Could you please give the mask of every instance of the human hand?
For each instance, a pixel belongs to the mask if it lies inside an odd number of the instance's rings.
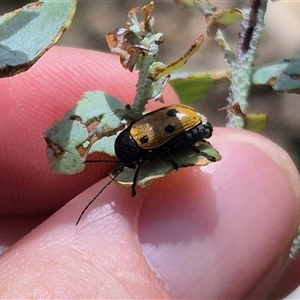
[[[210,141],[223,157],[221,161],[201,168],[197,167],[182,169],[167,176],[144,189],[137,188],[137,196],[132,199],[130,189],[111,184],[98,198],[83,217],[79,225],[75,226],[78,217],[85,206],[109,179],[104,179],[87,189],[91,185],[105,176],[112,166],[108,164],[89,164],[83,173],[72,176],[52,174],[45,152],[44,131],[74,105],[86,90],[102,90],[128,103],[132,102],[135,91],[136,75],[122,69],[117,57],[92,51],[64,48],[52,48],[31,70],[14,77],[0,80],[2,116],[0,121],[2,132],[1,163],[0,240],[3,249],[12,246],[0,257],[0,298],[107,298],[148,298],[159,299],[172,297],[179,298],[217,299],[262,298],[272,289],[286,262],[290,245],[299,224],[299,207],[300,189],[298,173],[291,160],[283,150],[268,140],[258,135],[241,130],[216,128]],[[164,95],[166,105],[178,101],[173,91],[168,87]],[[80,195],[51,215],[57,209],[82,191]],[[150,109],[155,109],[159,104],[152,103]],[[25,233],[40,225],[24,237]]]

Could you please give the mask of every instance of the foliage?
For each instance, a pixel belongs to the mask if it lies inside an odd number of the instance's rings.
[[[45,0],[42,2],[35,2],[27,5],[22,8],[6,14],[0,17],[1,44],[0,51],[0,77],[6,77],[14,75],[27,70],[48,50],[53,46],[65,31],[69,28],[76,9],[77,0],[67,0],[63,1],[57,0]]]
[[[142,8],[143,21],[141,22],[137,19],[138,8],[131,9],[128,15],[129,19],[125,28],[119,28],[107,34],[106,39],[111,52],[120,56],[120,62],[123,67],[131,72],[135,70],[138,71],[139,76],[136,88],[136,95],[132,107],[126,106],[120,101],[100,91],[88,91],[71,111],[66,114],[64,118],[54,123],[45,133],[45,138],[48,146],[47,151],[55,173],[72,174],[82,171],[88,155],[94,152],[98,152],[114,156],[114,141],[117,135],[124,127],[142,117],[147,102],[153,99],[157,101],[163,101],[162,94],[165,84],[170,77],[170,73],[184,66],[187,61],[200,47],[203,41],[202,34],[180,58],[167,65],[156,60],[159,48],[159,44],[163,42],[163,33],[155,33],[153,29],[154,19],[151,15],[153,8],[152,2]],[[158,162],[144,163],[143,167],[139,173],[137,184],[144,187],[148,185],[154,180],[164,176],[175,169],[169,161],[174,160],[179,167],[184,167],[198,165],[204,166],[211,162],[203,154],[214,157],[216,162],[221,159],[220,153],[208,143],[203,142],[197,145],[199,153],[185,147],[175,155],[170,155],[165,162]],[[113,170],[111,176],[119,183],[126,186],[131,185],[134,177],[135,170],[125,168],[116,178]]]

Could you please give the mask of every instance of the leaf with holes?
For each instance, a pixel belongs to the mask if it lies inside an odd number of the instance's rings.
[[[259,67],[255,70],[253,74],[252,79],[253,84],[260,85],[270,85],[274,90],[278,92],[295,93],[300,94],[300,58],[295,58],[293,59],[286,59],[282,61],[274,62],[270,64]]]
[[[100,91],[89,91],[84,94],[82,98],[74,108],[65,114],[64,118],[57,121],[45,132],[44,137],[47,143],[47,153],[52,165],[54,172],[64,174],[75,174],[84,170],[86,157],[90,154],[96,152],[103,153],[114,157],[114,141],[118,132],[124,128],[125,124],[122,123],[122,113],[125,107],[122,102],[110,95]]]

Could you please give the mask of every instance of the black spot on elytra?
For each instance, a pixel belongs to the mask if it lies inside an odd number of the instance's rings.
[[[175,130],[175,126],[170,124],[166,126],[164,130],[165,130],[165,132],[169,133],[173,133]]]
[[[169,109],[167,112],[167,116],[172,117],[176,117],[179,112],[177,111],[179,110],[177,110],[173,108],[174,109]]]

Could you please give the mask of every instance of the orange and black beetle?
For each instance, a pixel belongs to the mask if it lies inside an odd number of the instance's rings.
[[[136,169],[134,175],[131,191],[132,196],[136,196],[136,189],[137,179],[140,167],[145,161],[158,159],[165,161],[170,162],[176,170],[179,168],[175,161],[167,158],[170,154],[178,152],[184,146],[190,146],[195,152],[199,152],[198,148],[194,147],[194,144],[203,140],[211,137],[213,129],[212,125],[208,122],[206,118],[198,113],[191,107],[181,104],[177,104],[161,108],[157,110],[144,114],[141,118],[134,122],[120,133],[117,137],[114,144],[115,152],[117,158],[121,165],[116,171],[114,176],[99,192],[88,204],[82,212],[76,224],[79,222],[82,216],[87,209],[102,192],[122,171],[125,167]],[[216,161],[215,157],[209,155],[204,152],[200,153],[212,162]]]
[[[132,187],[132,196],[136,195],[135,188],[139,167],[147,160],[161,159],[166,162],[168,154],[173,154],[180,150],[182,146],[187,145],[199,152],[199,149],[192,147],[195,143],[211,137],[213,129],[212,125],[207,121],[205,117],[196,112],[193,108],[181,104],[177,104],[159,109],[151,112],[144,115],[130,126],[122,131],[117,137],[115,143],[115,155],[122,164],[121,168],[126,167],[134,169],[137,168],[135,174]],[[167,160],[174,165],[174,169],[179,169],[175,161]],[[208,159],[215,162],[214,158],[209,156]]]

